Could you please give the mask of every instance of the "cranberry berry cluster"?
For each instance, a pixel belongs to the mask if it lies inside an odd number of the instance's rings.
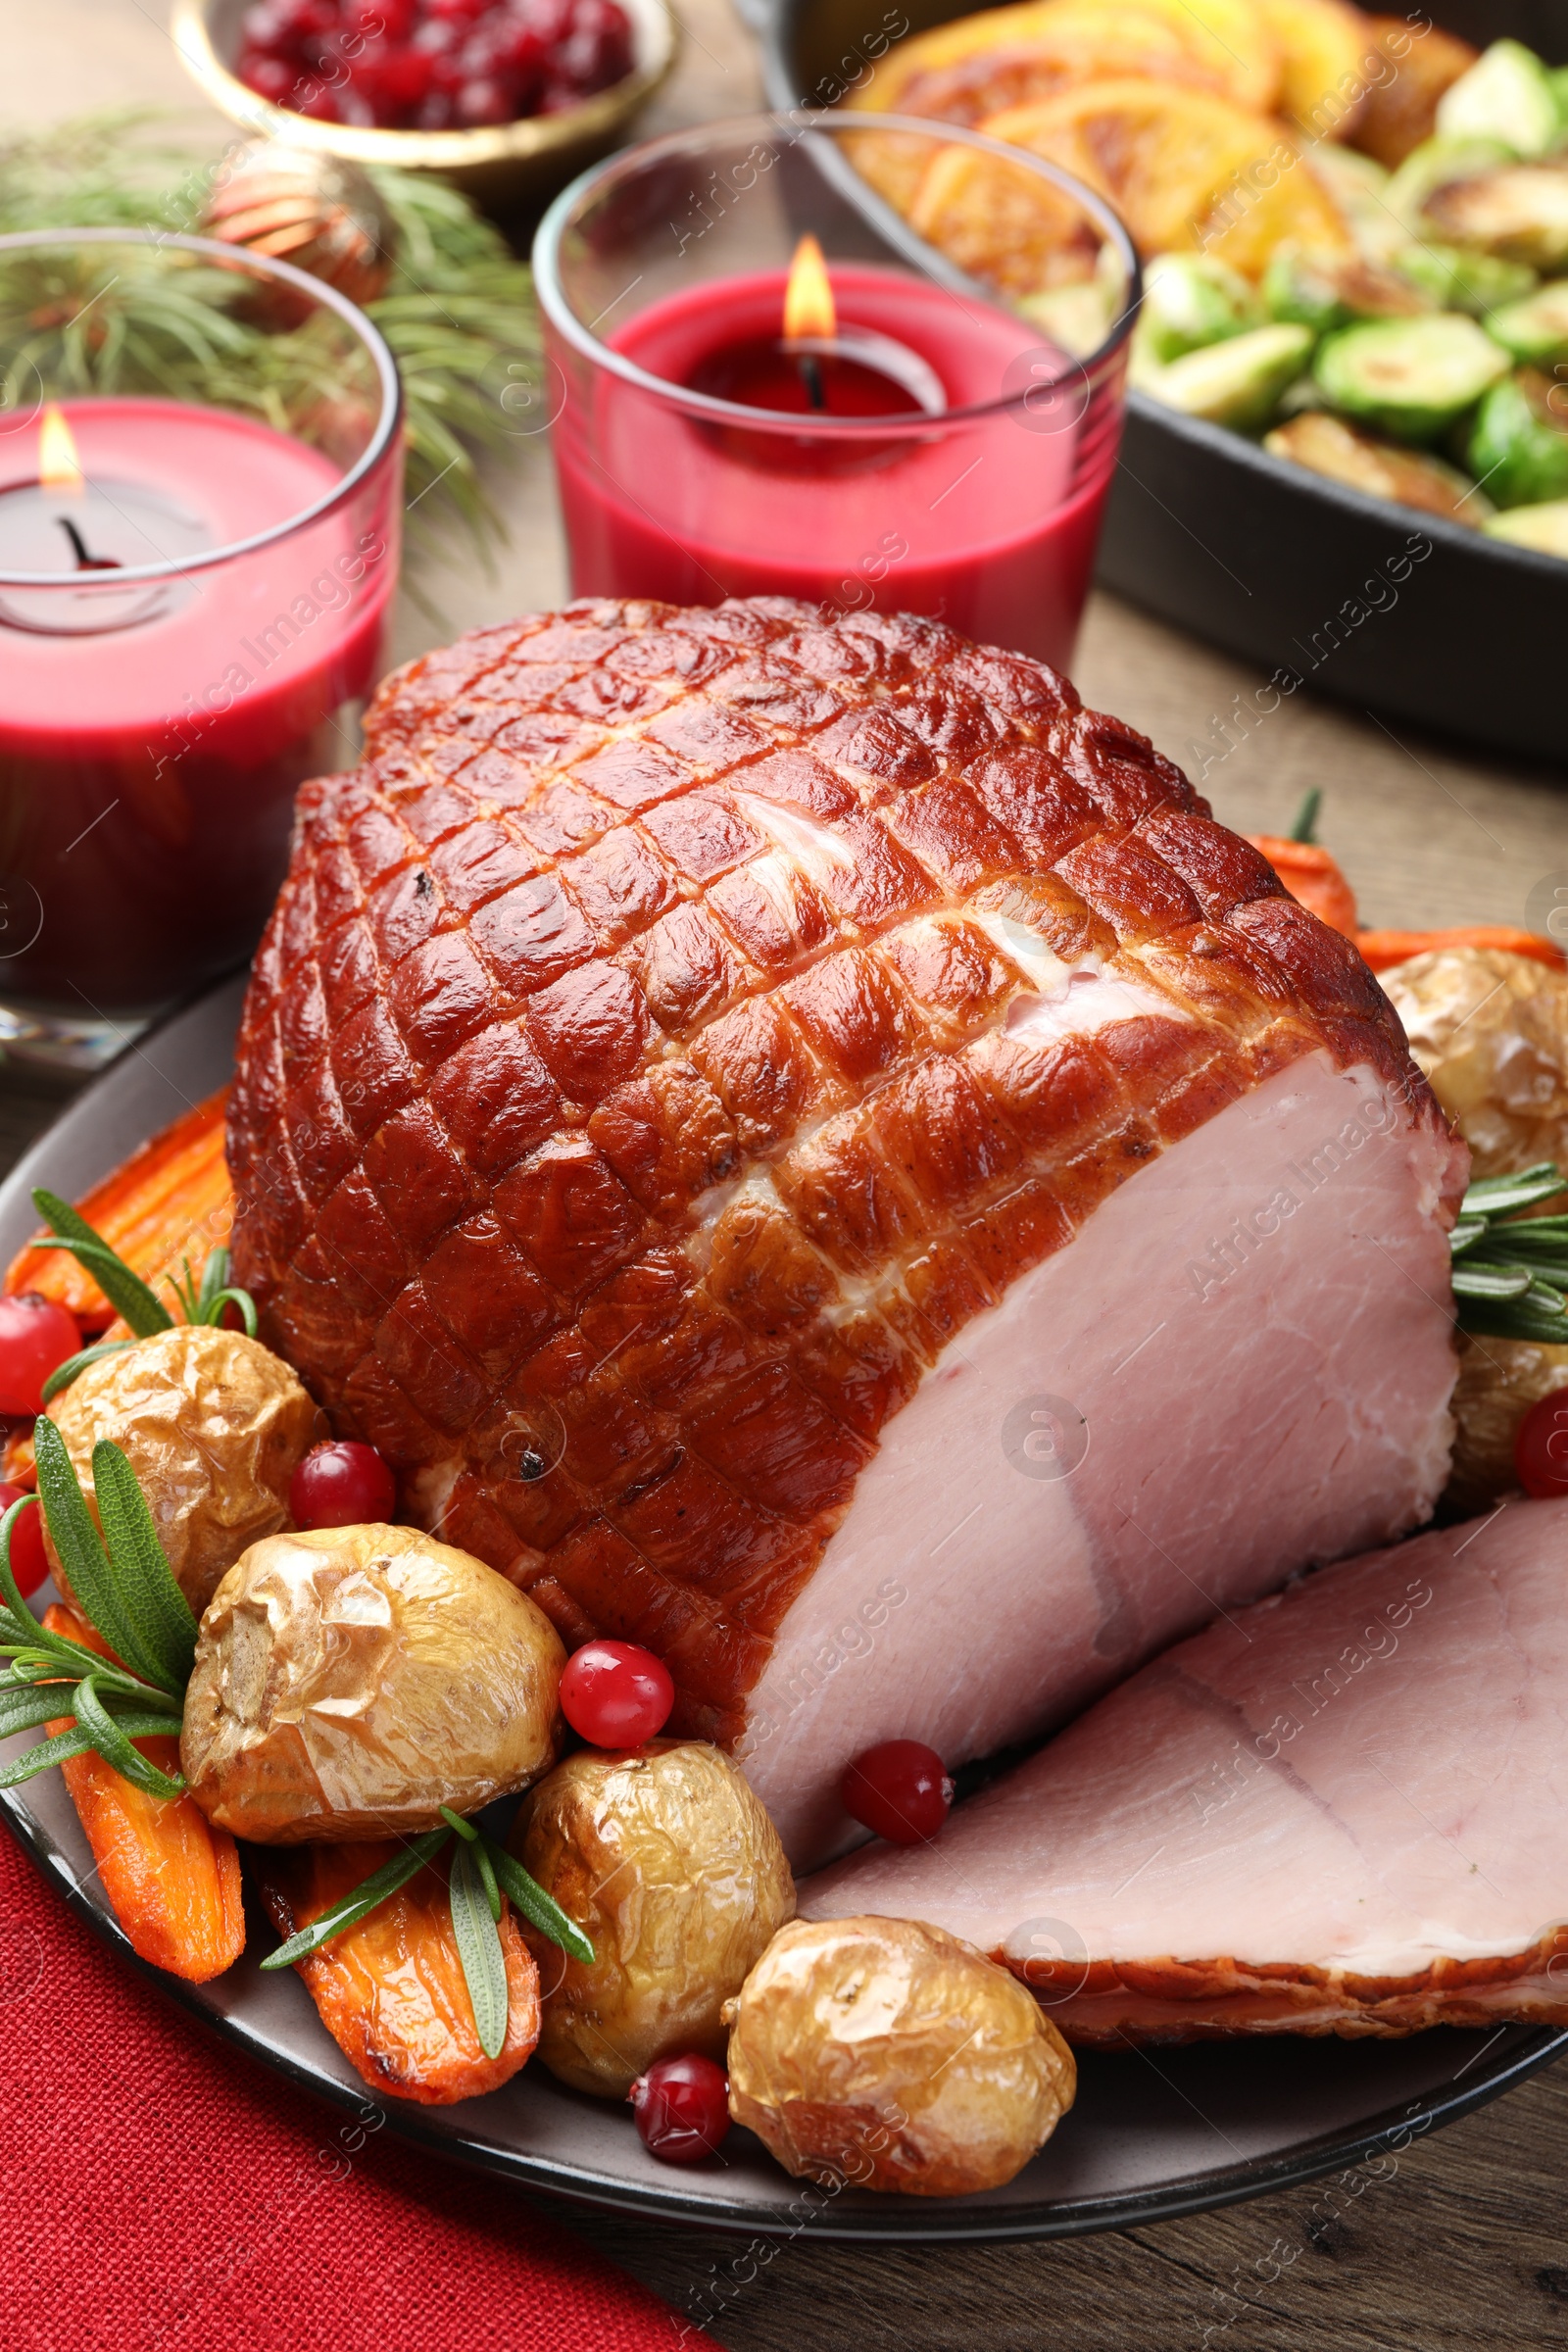
[[[628,75],[633,66],[631,24],[616,0],[259,0],[245,11],[238,77],[271,103],[319,121],[377,127],[434,129],[491,124],[567,110]]]

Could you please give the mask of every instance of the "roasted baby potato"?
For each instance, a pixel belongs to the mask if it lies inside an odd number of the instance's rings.
[[[1545,1159],[1568,1161],[1568,973],[1526,956],[1495,950],[1453,948],[1425,953],[1383,973],[1383,983],[1404,1024],[1413,1054],[1430,1081],[1441,1105],[1470,1146],[1476,1178],[1517,1171]],[[1513,1442],[1522,1417],[1541,1396],[1568,1385],[1568,1348],[1489,1336],[1478,1341],[1461,1335],[1459,1375],[1452,1402],[1457,1434],[1444,1510],[1455,1518],[1473,1516],[1518,1486],[1513,1463]]]
[[[202,1620],[185,1704],[180,1759],[192,1794],[210,1820],[245,1838],[278,1844],[416,1834],[439,1826],[443,1805],[465,1815],[526,1786],[548,1768],[560,1746],[559,1686],[565,1651],[544,1613],[495,1570],[413,1528],[373,1525],[274,1536],[252,1546],[224,1577]]]
[[[661,2056],[694,2052],[722,2060],[726,2039],[720,2014],[775,1933],[795,1915],[795,1886],[773,1825],[737,1767],[716,1748],[702,1742],[659,1740],[631,1751],[574,1753],[533,1790],[519,1812],[510,1846],[527,1871],[583,1929],[598,1955],[589,1966],[534,1939],[545,1990],[540,2056],[553,2073],[573,2086],[602,2096],[624,2097],[636,2078]]]
[[[1517,1492],[1519,1483],[1514,1460],[1515,1442],[1522,1419],[1543,1396],[1568,1388],[1568,1347],[1489,1336],[1479,1340],[1459,1335],[1460,1369],[1451,1404],[1456,1429],[1448,1483],[1444,1495],[1444,1515],[1454,1520],[1471,1518],[1492,1507],[1500,1495]]]
[[[1077,2072],[1068,2045],[1019,1983],[970,1945],[940,1929],[912,1921],[862,1917],[794,1923],[775,1937],[730,2007],[729,2080],[731,2116],[755,2132],[789,2173],[829,2182],[929,2195],[958,2195],[1004,2184],[1030,2160],[1073,2102]]]
[[[277,1355],[240,1333],[200,1325],[175,1325],[87,1366],[49,1408],[85,1493],[91,1494],[91,1456],[97,1441],[107,1438],[122,1448],[145,1496],[175,1580],[198,1616],[242,1551],[287,1525],[291,1474],[314,1444],[326,1435],[325,1419],[288,1366]],[[50,1545],[51,1564],[63,1589],[66,1581]]]
[[[1495,950],[1449,948],[1419,955],[1384,973],[1382,982],[1403,1023],[1413,1053],[1443,1107],[1471,1148],[1475,1178],[1516,1171],[1549,1158],[1568,1165],[1568,973],[1532,958]]]

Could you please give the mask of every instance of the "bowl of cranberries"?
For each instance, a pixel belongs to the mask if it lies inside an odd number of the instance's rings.
[[[176,0],[172,26],[179,55],[214,104],[246,128],[359,161],[440,172],[488,210],[502,213],[548,194],[621,139],[631,119],[663,80],[674,61],[677,31],[668,0]]]

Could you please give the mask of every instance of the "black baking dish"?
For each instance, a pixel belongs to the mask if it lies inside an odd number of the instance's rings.
[[[1135,392],[1129,399],[1120,465],[1108,507],[1098,569],[1100,581],[1149,611],[1256,663],[1267,673],[1284,671],[1354,706],[1533,759],[1559,761],[1566,743],[1562,656],[1568,641],[1568,563],[1504,544],[1316,477],[1227,429],[1185,418]],[[892,12],[879,0],[776,0],[764,40],[768,99],[777,107],[828,102],[893,22],[917,31],[972,12],[972,0],[902,0]],[[1568,57],[1568,0],[1450,0],[1440,21],[1480,45],[1504,34],[1524,39],[1554,63]]]

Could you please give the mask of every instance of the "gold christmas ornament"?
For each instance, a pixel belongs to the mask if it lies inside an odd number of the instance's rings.
[[[278,140],[260,139],[234,146],[223,159],[202,217],[202,232],[267,258],[286,262],[315,275],[361,306],[374,301],[385,291],[393,263],[396,235],[393,218],[369,176],[353,163]]]

